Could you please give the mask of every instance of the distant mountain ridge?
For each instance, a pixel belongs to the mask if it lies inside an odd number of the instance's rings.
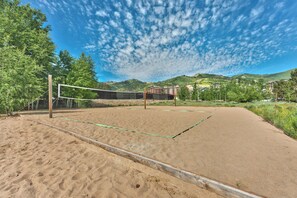
[[[211,74],[202,74],[198,73],[193,76],[182,75],[165,80],[156,82],[144,82],[136,79],[132,79],[119,82],[105,82],[112,90],[131,91],[142,91],[145,87],[152,86],[168,86],[177,85],[181,86],[186,85],[192,85],[196,82],[198,82],[200,86],[208,87],[213,83],[225,83],[231,80],[237,79],[241,79],[256,80],[262,79],[266,82],[280,80],[286,80],[290,79],[290,75],[292,70],[271,74],[243,74],[237,75],[230,77],[221,75]]]
[[[242,74],[233,76],[232,78],[243,78],[255,80],[262,79],[266,82],[269,81],[283,80],[287,80],[290,79],[291,71],[293,71],[293,69],[291,70],[289,70],[282,72],[271,74]]]

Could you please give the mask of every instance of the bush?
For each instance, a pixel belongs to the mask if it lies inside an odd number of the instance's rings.
[[[245,107],[260,116],[265,120],[273,124],[277,127],[283,130],[284,130],[285,134],[286,134],[291,137],[297,139],[297,106],[293,104],[278,104],[276,105],[271,104],[267,105],[258,105],[260,106],[253,105],[247,106]]]

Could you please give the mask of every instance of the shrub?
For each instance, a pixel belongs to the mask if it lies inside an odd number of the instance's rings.
[[[260,106],[252,105],[246,106],[246,108],[260,116],[265,120],[273,124],[277,127],[283,130],[284,130],[285,134],[286,134],[291,137],[297,139],[297,106],[293,104],[278,104],[276,105],[271,104],[267,105],[258,105]]]

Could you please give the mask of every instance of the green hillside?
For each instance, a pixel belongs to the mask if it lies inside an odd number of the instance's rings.
[[[131,80],[127,80],[119,82],[110,82],[106,83],[111,87],[112,90],[127,91],[138,91],[142,90],[146,87],[147,83],[145,82],[140,81],[136,79],[129,79]]]
[[[173,78],[162,81],[161,81],[154,83],[153,84],[157,86],[168,86],[177,85],[194,84],[196,80],[196,78],[195,77],[187,76],[185,75],[181,75],[183,76],[178,76]]]
[[[294,70],[289,70],[287,71],[278,73],[265,75],[264,78],[270,81],[281,80],[286,80],[290,79],[291,75],[291,71],[292,71]]]
[[[224,75],[208,74],[197,74],[193,76],[187,76],[185,75],[179,76],[162,81],[154,82],[143,82],[136,79],[133,79],[120,82],[107,82],[106,84],[111,87],[111,89],[115,90],[128,91],[142,91],[145,87],[154,86],[168,86],[177,85],[181,86],[186,85],[193,85],[196,81],[200,87],[208,87],[214,83],[225,83],[231,80],[238,79],[253,80],[257,80],[262,79],[266,82],[280,80],[286,80],[290,79],[290,74],[292,70],[287,71],[273,74],[266,74],[262,75],[256,74],[246,74],[236,75],[232,77],[222,76]]]
[[[244,74],[238,75],[231,77],[234,79],[238,78],[250,80],[257,80],[262,79],[265,81],[263,82],[273,81],[282,80],[286,80],[290,79],[291,71],[293,70],[288,70],[288,71],[272,74],[266,74],[262,75],[254,74]]]

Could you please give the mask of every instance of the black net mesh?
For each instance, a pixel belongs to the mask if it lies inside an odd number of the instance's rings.
[[[87,100],[101,99],[120,100],[131,100],[144,99],[144,94],[141,92],[130,92],[106,90],[88,88],[82,87],[78,87],[66,85],[61,85],[60,89],[60,98],[78,99]],[[175,97],[171,94],[157,93],[147,93],[146,98],[149,100],[173,100],[174,98]]]

